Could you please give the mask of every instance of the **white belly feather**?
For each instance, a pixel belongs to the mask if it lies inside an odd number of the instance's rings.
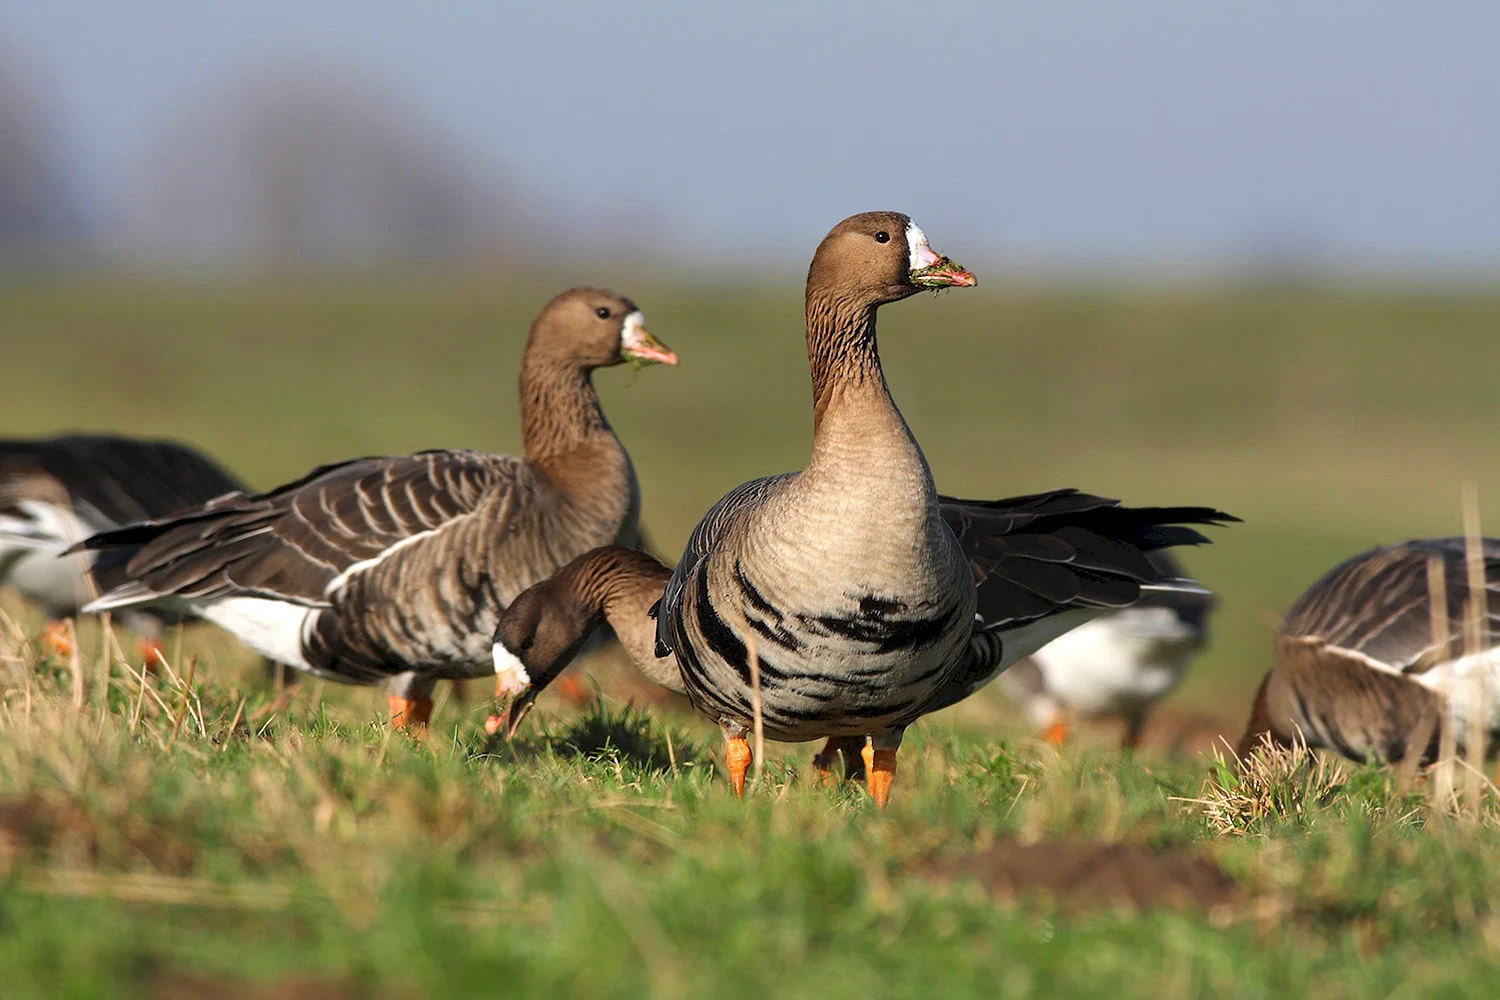
[[[1129,608],[1088,621],[1052,641],[1032,655],[1042,672],[1046,692],[1065,706],[1087,715],[1109,715],[1133,711],[1166,695],[1176,684],[1190,663],[1198,644],[1194,633],[1170,608]]]

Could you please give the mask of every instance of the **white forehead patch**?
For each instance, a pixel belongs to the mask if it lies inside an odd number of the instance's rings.
[[[492,647],[492,657],[497,677],[497,697],[503,698],[518,695],[526,690],[531,685],[531,679],[522,662],[500,642],[495,642]]]
[[[643,335],[645,328],[644,318],[641,311],[635,310],[628,314],[623,321],[620,338],[621,345],[627,347],[640,345],[643,341]]]
[[[909,221],[906,228],[906,235],[909,251],[909,265],[912,270],[917,270],[928,262],[924,260],[923,249],[930,249],[927,239],[921,228],[913,222]]]

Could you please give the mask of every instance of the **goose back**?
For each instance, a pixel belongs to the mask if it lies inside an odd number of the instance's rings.
[[[1470,592],[1465,538],[1419,539],[1375,549],[1340,563],[1307,590],[1288,613],[1276,641],[1274,665],[1258,690],[1240,747],[1243,756],[1265,734],[1281,744],[1300,738],[1355,759],[1401,760],[1414,751],[1428,761],[1436,751],[1439,723],[1451,710],[1457,745],[1465,743],[1470,714],[1483,710],[1483,728],[1493,737],[1500,733],[1500,659],[1491,645],[1500,621],[1500,539],[1482,539],[1484,593]],[[1483,625],[1482,652],[1465,656],[1465,627],[1471,598],[1477,599]],[[1435,607],[1436,585],[1441,587],[1443,602]]]

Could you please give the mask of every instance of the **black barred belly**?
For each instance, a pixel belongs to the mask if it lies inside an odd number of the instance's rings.
[[[966,613],[961,601],[942,607],[910,607],[900,600],[865,594],[851,613],[815,615],[781,611],[772,605],[736,566],[735,577],[741,602],[726,614],[710,600],[704,571],[695,572],[674,625],[674,640],[688,695],[698,709],[714,719],[749,721],[753,713],[748,650],[739,619],[754,633],[760,677],[763,720],[769,737],[796,742],[832,735],[855,735],[877,731],[906,717],[932,694],[964,651],[970,630],[959,627]]]

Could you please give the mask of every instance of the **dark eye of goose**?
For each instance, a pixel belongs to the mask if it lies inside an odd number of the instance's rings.
[[[879,243],[883,244],[888,242],[890,238],[888,231],[879,231],[874,235],[874,239]]]
[[[597,316],[602,319],[607,319],[611,317],[611,310],[606,307],[598,307],[595,311]]]
[[[533,634],[527,636],[520,645],[521,652],[529,651],[533,647],[535,640],[535,635]]]

